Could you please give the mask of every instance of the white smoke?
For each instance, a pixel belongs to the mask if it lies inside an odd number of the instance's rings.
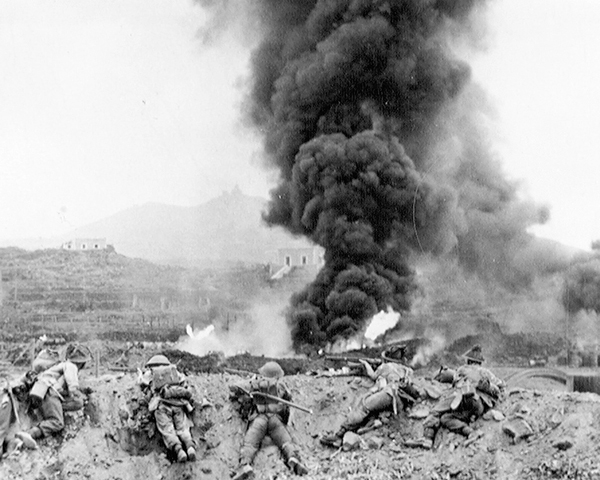
[[[440,352],[445,348],[446,342],[444,335],[438,331],[426,330],[424,335],[429,341],[418,348],[410,363],[410,367],[417,368],[428,365],[434,355]]]
[[[396,325],[400,318],[400,313],[396,312],[388,306],[386,311],[381,311],[372,317],[367,323],[367,327],[365,331],[347,339],[339,339],[326,347],[326,353],[342,353],[348,351],[361,349],[367,346],[373,346],[378,338]]]
[[[371,341],[375,341],[380,336],[395,326],[398,322],[400,318],[400,313],[396,312],[389,306],[388,306],[386,311],[381,311],[372,317],[366,329],[364,336]]]
[[[193,354],[202,356],[212,352],[222,352],[226,357],[246,352],[255,355],[264,355],[270,357],[284,357],[292,355],[292,347],[291,334],[285,319],[284,311],[288,301],[287,297],[281,298],[274,297],[257,300],[250,310],[250,315],[230,323],[227,327],[223,325],[210,325],[200,331],[194,331],[190,325],[186,327],[187,336],[182,338],[179,343],[178,348]]]

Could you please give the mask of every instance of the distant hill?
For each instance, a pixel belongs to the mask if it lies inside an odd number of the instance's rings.
[[[232,192],[225,192],[220,196],[196,207],[184,207],[155,203],[149,203],[124,210],[104,219],[77,229],[59,237],[21,240],[10,245],[28,249],[57,248],[65,241],[77,238],[106,238],[108,244],[113,246],[118,253],[131,257],[144,259],[159,263],[200,266],[229,264],[238,262],[251,263],[267,263],[272,257],[275,250],[284,246],[306,246],[308,241],[295,238],[278,228],[270,228],[261,220],[261,212],[265,209],[267,200],[260,197],[247,196],[236,187]],[[6,247],[8,242],[2,242]]]

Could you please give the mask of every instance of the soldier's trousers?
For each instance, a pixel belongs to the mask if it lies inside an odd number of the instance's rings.
[[[444,427],[453,432],[468,436],[472,430],[470,426],[471,421],[480,417],[484,411],[484,407],[482,402],[478,396],[473,395],[463,399],[456,410],[447,409],[445,412],[443,408],[435,408],[429,416],[424,420],[424,436],[433,439],[439,428]],[[442,399],[441,404],[448,403],[446,399]]]
[[[12,402],[7,392],[0,390],[0,457],[4,450],[3,446],[9,431],[13,415],[13,411]]]
[[[69,412],[81,410],[84,406],[84,402],[83,398],[79,397],[75,397],[71,395],[67,395],[64,399],[62,406],[63,406],[63,412]]]
[[[54,390],[50,389],[45,396],[39,408],[42,419],[40,423],[37,426],[41,432],[42,437],[46,437],[58,433],[64,429],[64,415],[61,400],[57,393]],[[37,435],[33,435],[35,439]]]
[[[251,464],[255,457],[265,436],[269,435],[274,443],[281,449],[286,463],[295,453],[295,447],[290,434],[279,415],[271,413],[263,413],[251,420],[245,435],[243,444],[241,449],[240,464]]]
[[[157,428],[161,434],[166,447],[170,450],[179,445],[183,445],[186,450],[193,445],[189,424],[183,407],[171,406],[161,402],[154,413]]]
[[[394,407],[394,399],[387,391],[379,391],[366,396],[361,399],[357,408],[351,411],[345,419],[341,428],[345,431],[354,431],[364,425],[370,417],[378,414],[384,411],[393,411]]]

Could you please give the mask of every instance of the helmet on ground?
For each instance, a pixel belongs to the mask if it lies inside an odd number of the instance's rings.
[[[171,364],[167,357],[159,354],[160,355],[155,355],[149,359],[145,366],[148,367],[164,366],[171,365]]]
[[[453,383],[455,376],[456,372],[452,369],[442,366],[439,371],[434,378],[436,380],[441,383]]]
[[[280,378],[284,376],[284,371],[278,363],[274,361],[271,361],[264,364],[259,370],[259,372],[262,376],[270,378]]]
[[[482,354],[481,345],[474,345],[473,347],[463,354],[463,356],[467,361],[471,363],[482,364],[485,360]]]

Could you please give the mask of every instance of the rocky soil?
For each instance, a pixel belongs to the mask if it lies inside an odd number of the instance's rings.
[[[310,369],[309,374],[301,371],[302,362],[282,358],[288,384],[297,403],[313,410],[312,415],[294,409],[289,424],[310,472],[307,479],[561,479],[600,479],[600,398],[597,394],[568,392],[563,385],[547,380],[527,380],[525,385],[511,385],[507,398],[489,418],[478,420],[477,427],[483,435],[469,446],[462,437],[447,433],[439,434],[432,452],[404,447],[404,439],[419,437],[423,418],[435,400],[428,399],[395,417],[383,416],[340,449],[322,447],[317,439],[322,433],[336,430],[347,412],[373,382],[363,377],[334,376],[331,371]],[[135,408],[137,390],[135,369],[123,367],[121,372],[106,360],[82,372],[82,383],[91,390],[85,411],[68,415],[66,430],[59,437],[42,441],[39,449],[14,452],[0,462],[0,479],[62,480],[67,479],[127,480],[227,479],[236,466],[244,426],[228,400],[229,385],[240,380],[242,374],[230,373],[237,369],[253,370],[266,359],[251,357],[228,364],[236,368],[215,368],[215,373],[206,373],[199,365],[218,365],[223,359],[205,359],[194,366],[189,357],[169,348],[162,350],[186,369],[196,393],[197,407],[194,417],[193,433],[200,446],[199,459],[194,463],[174,464],[156,437],[148,438],[146,431],[140,430]],[[294,477],[283,463],[276,447],[267,442],[255,461],[256,479],[286,479]],[[430,379],[434,372],[430,370],[417,371],[417,383],[433,391],[446,388]],[[148,348],[141,352],[132,348],[128,366],[141,364],[136,360],[156,352]],[[491,366],[498,375],[507,377],[510,372]],[[16,376],[20,371],[12,369],[9,373]]]

